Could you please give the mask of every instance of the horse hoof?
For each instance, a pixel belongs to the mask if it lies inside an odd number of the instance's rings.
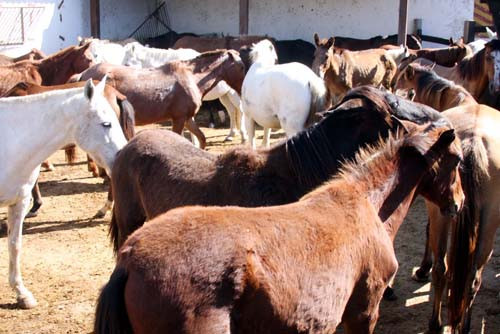
[[[394,301],[398,299],[398,298],[393,289],[389,287],[387,287],[384,292],[383,296],[384,300],[390,301]]]
[[[233,137],[231,136],[227,136],[224,140],[224,142],[232,142],[233,141]]]
[[[100,210],[94,215],[94,218],[104,218],[106,213],[107,212],[104,212]]]
[[[440,334],[444,333],[444,327],[441,325],[437,324],[433,324],[429,323],[429,328],[426,334]]]
[[[25,218],[32,218],[38,216],[38,211],[30,211],[26,214]]]
[[[19,296],[17,299],[17,303],[20,309],[31,309],[37,306],[37,302],[36,300],[30,292],[29,294],[28,294],[24,296]]]
[[[50,171],[54,171],[55,169],[54,165],[50,164],[46,166],[43,166],[43,171],[47,172]]]
[[[423,270],[419,269],[413,273],[412,278],[414,281],[419,282],[428,282],[429,280],[429,272],[424,272]]]

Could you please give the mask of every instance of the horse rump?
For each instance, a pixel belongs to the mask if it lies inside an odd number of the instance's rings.
[[[128,275],[125,268],[117,267],[113,272],[108,283],[103,287],[99,296],[96,309],[94,327],[94,334],[132,334],[133,332],[130,322],[127,315],[124,296],[125,285],[127,281]]]

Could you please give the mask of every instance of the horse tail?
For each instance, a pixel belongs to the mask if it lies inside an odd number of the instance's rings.
[[[94,331],[95,334],[124,334],[133,333],[133,332],[127,313],[125,305],[124,294],[125,286],[128,278],[128,274],[124,268],[118,266],[113,272],[108,283],[103,287],[98,298],[96,310],[95,314]]]
[[[72,144],[65,147],[64,146],[66,160],[69,164],[73,164],[76,160],[76,146]]]
[[[311,95],[311,100],[310,104],[309,113],[305,123],[305,128],[311,125],[315,122],[319,120],[317,113],[328,109],[331,105],[331,97],[329,92],[323,80],[315,77],[308,82]]]
[[[478,229],[480,222],[480,190],[483,183],[489,176],[488,171],[488,158],[486,150],[484,146],[479,138],[463,139],[462,144],[464,155],[464,160],[462,166],[461,179],[465,197],[464,207],[457,217],[457,222],[453,227],[450,254],[450,279],[449,288],[450,292],[449,311],[449,317],[452,328],[452,332],[459,328],[463,317],[469,306],[469,297],[471,293],[472,282],[470,278],[475,266],[475,252],[477,248]]]
[[[119,240],[119,229],[117,221],[115,212],[116,208],[116,204],[113,208],[112,213],[111,221],[109,227],[109,236],[111,240],[111,242],[113,246],[113,250],[115,254],[116,255],[120,247]]]
[[[126,139],[128,140],[132,139],[135,135],[135,111],[131,103],[126,99],[117,99],[118,104],[120,108],[120,113],[119,120],[120,126],[121,126]]]

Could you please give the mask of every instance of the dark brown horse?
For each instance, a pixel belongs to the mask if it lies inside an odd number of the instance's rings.
[[[236,205],[250,207],[276,205],[294,202],[309,191],[323,183],[337,172],[343,160],[352,158],[360,146],[376,142],[380,135],[386,137],[397,128],[398,123],[390,116],[393,110],[385,101],[381,92],[375,89],[364,87],[353,92],[356,97],[347,96],[342,104],[333,112],[328,112],[323,120],[309,129],[270,149],[254,151],[245,147],[236,148],[218,156],[196,149],[184,138],[164,130],[143,131],[126,146],[116,157],[112,180],[115,202],[110,230],[110,234],[116,251],[130,234],[148,220],[176,207],[188,205]],[[429,108],[436,118],[425,116],[428,121],[443,121],[436,111]],[[402,117],[412,120],[404,111],[399,111]]]
[[[378,317],[379,304],[385,288],[396,272],[398,266],[392,242],[407,212],[421,182],[436,172],[441,183],[435,185],[444,190],[448,201],[455,202],[463,197],[460,186],[453,181],[461,151],[454,143],[455,135],[449,127],[419,126],[413,125],[406,136],[399,134],[374,147],[360,150],[354,162],[345,164],[339,176],[303,197],[298,202],[280,206],[253,208],[227,207],[185,207],[174,210],[154,219],[130,236],[120,250],[116,267],[109,282],[102,291],[98,301],[94,331],[99,333],[332,333],[342,323],[347,333],[373,333]]]
[[[335,41],[336,47],[353,51],[358,51],[370,49],[379,48],[384,45],[390,44],[391,45],[399,46],[398,41],[398,35],[389,35],[387,36],[377,36],[367,39],[363,39],[351,38],[347,37],[335,36]],[[422,49],[421,40],[417,35],[413,35],[407,34],[407,47],[411,49]]]
[[[124,133],[126,139],[129,140],[135,135],[134,112],[133,106],[128,102],[126,97],[110,85],[106,85],[104,91],[104,95],[115,112]],[[52,90],[67,89],[85,86],[85,82],[67,83],[69,84],[50,86],[41,86],[36,84],[21,82],[17,84],[1,97],[16,96],[23,96],[47,92]],[[37,180],[32,191],[33,201],[33,205],[26,217],[35,217],[38,213],[39,209],[43,203]],[[75,159],[76,147],[73,145],[65,148],[67,160],[71,164]],[[103,216],[111,208],[111,204],[112,199],[110,190],[108,196],[108,200],[105,206],[99,210],[98,216]],[[90,157],[88,157],[89,169],[96,177],[99,173],[97,167]],[[95,81],[96,85],[99,82]]]
[[[214,87],[219,81],[223,80],[240,94],[245,71],[245,67],[236,51],[228,50],[216,50],[218,51],[207,52],[191,60],[170,62],[158,68],[142,69],[136,69],[124,66],[105,64],[99,64],[83,72],[80,78],[81,82],[90,78],[99,80],[107,73],[109,77],[108,83],[127,96],[128,100],[133,104],[135,111],[135,121],[137,125],[143,125],[173,119],[173,131],[180,134],[185,126],[198,138],[201,147],[204,148],[206,140],[204,135],[194,121],[194,117],[202,103],[202,97]]]
[[[83,71],[93,64],[93,58],[88,49],[89,43],[82,46],[73,46],[69,47],[40,60],[26,60],[15,63],[11,65],[0,66],[0,95],[4,94],[19,82],[28,82],[46,86],[63,84],[67,82],[70,77],[75,74]]]
[[[451,226],[457,226],[449,218],[442,216],[434,206],[428,204],[430,225],[424,258],[416,274],[416,279],[423,280],[427,278],[432,266],[432,277],[434,294],[433,313],[429,326],[432,333],[442,331],[441,312],[441,296],[445,292],[446,272],[451,276],[450,287],[450,324],[461,333],[467,333],[470,328],[471,307],[475,296],[481,284],[481,274],[492,252],[495,234],[500,224],[500,215],[498,211],[500,204],[500,135],[496,129],[500,128],[500,114],[497,110],[478,103],[461,87],[436,75],[432,70],[411,63],[398,80],[398,87],[416,89],[416,99],[441,111],[451,121],[461,141],[464,158],[460,171],[466,198],[463,212],[459,214],[458,227],[453,234],[453,242],[451,254],[450,269],[447,271],[446,259],[448,232]],[[431,252],[434,256],[434,265],[431,256]]]
[[[42,51],[35,48],[34,48],[29,52],[21,56],[13,58],[3,55],[0,54],[0,66],[5,65],[9,65],[19,61],[26,60],[37,60],[45,58],[46,56]]]
[[[203,52],[212,51],[218,49],[231,49],[236,51],[245,46],[249,46],[262,40],[266,39],[273,40],[266,36],[243,36],[208,37],[198,36],[185,36],[178,39],[175,43],[173,47],[174,49],[183,48],[188,48],[193,49],[199,52]]]

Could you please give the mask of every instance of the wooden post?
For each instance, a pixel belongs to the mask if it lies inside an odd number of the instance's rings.
[[[100,32],[100,0],[90,0],[90,14],[91,32],[91,36],[95,38],[99,38],[101,37]]]
[[[474,41],[475,37],[475,21],[465,21],[464,26],[464,43],[468,43]]]
[[[249,19],[249,0],[240,0],[239,3],[239,34],[242,35],[247,35],[248,33]]]
[[[406,46],[407,24],[408,4],[408,0],[400,0],[399,11],[399,15],[398,36],[398,45],[402,45]]]
[[[423,32],[423,27],[422,29],[423,24],[423,20],[421,18],[418,18],[414,19],[414,30],[417,36],[422,36]]]

